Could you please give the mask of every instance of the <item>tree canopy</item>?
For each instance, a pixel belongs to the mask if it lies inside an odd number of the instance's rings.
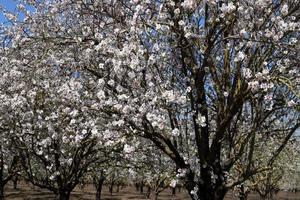
[[[55,138],[53,130],[70,142],[79,138],[79,142],[85,139],[85,135],[99,128],[103,133],[103,138],[112,137],[112,142],[126,144],[125,149],[129,154],[137,144],[136,140],[147,140],[166,156],[173,161],[180,180],[186,188],[192,199],[210,200],[223,199],[227,191],[243,183],[256,175],[272,169],[273,164],[295,133],[299,127],[299,4],[297,0],[283,1],[261,0],[229,1],[217,0],[130,0],[62,0],[32,1],[28,0],[18,6],[19,11],[24,13],[25,19],[19,22],[17,15],[7,14],[12,26],[2,26],[1,34],[3,46],[1,50],[1,94],[6,101],[9,112],[3,120],[9,120],[8,129],[33,134],[32,130],[38,130],[41,116],[49,131],[42,133]],[[269,153],[263,156],[263,163],[257,152],[264,151],[266,147]],[[26,11],[25,5],[29,5],[36,11],[33,13]],[[31,140],[37,149],[41,135],[35,140]],[[95,144],[103,144],[102,139],[96,139]],[[76,108],[78,115],[74,114]],[[18,138],[23,138],[16,133]],[[53,119],[55,124],[51,125]]]

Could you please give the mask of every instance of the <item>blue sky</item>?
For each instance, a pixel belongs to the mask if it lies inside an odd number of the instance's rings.
[[[15,12],[17,9],[16,8],[18,4],[19,0],[0,0],[0,6],[4,8],[6,10],[10,12]],[[6,22],[8,20],[6,20],[2,11],[0,11],[0,23]],[[27,10],[31,12],[35,11],[34,10],[34,8],[30,6],[26,5],[25,4],[26,10]],[[19,19],[23,19],[25,14],[21,13],[20,12]]]
[[[16,7],[17,4],[15,0],[0,0],[0,5],[4,7],[6,9],[10,11],[14,11]],[[5,21],[5,19],[2,12],[0,14],[0,21],[1,23]]]

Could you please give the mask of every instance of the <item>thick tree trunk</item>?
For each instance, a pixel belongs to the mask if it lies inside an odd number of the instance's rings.
[[[57,195],[56,199],[59,200],[69,200],[70,196],[70,191],[63,190],[59,191],[59,193]]]
[[[209,189],[206,187],[208,189],[204,190],[198,190],[198,191],[195,196],[190,190],[189,193],[192,200],[200,200],[198,199],[205,200],[222,200],[224,199],[226,194],[226,190],[220,189],[215,190],[211,189]]]
[[[247,196],[243,194],[244,195],[239,194],[239,200],[247,200]]]
[[[102,176],[101,176],[97,184],[97,188],[95,189],[97,189],[96,194],[96,200],[101,200],[101,196],[103,184],[105,180],[106,179]]]
[[[211,167],[201,167],[201,181],[198,182],[198,187],[199,189],[197,193],[200,200],[223,200],[227,192],[227,188],[225,186],[225,182],[224,184],[225,178],[224,173],[219,163],[217,163]],[[210,168],[214,168],[215,180],[212,179],[211,172]]]
[[[203,190],[199,190],[197,193],[199,199],[204,200],[223,200],[226,194],[226,190],[222,187],[218,187],[215,189],[207,187],[204,187],[207,189]]]
[[[186,184],[186,188],[189,193],[192,200],[199,200],[197,199],[204,200],[223,200],[227,192],[227,190],[224,185],[220,178],[213,183],[212,184],[211,176],[206,172],[209,172],[204,170],[202,171],[201,182],[200,180],[196,186],[196,183],[190,179],[189,179],[190,184]],[[196,189],[197,191],[194,190]]]

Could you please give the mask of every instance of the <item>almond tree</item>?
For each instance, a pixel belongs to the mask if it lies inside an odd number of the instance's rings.
[[[13,161],[18,157],[22,165],[24,177],[26,179],[38,187],[47,189],[55,193],[59,200],[68,200],[71,192],[93,164],[98,163],[109,162],[110,159],[109,154],[116,149],[122,141],[118,134],[107,130],[102,125],[105,121],[97,114],[97,106],[93,101],[95,94],[88,84],[89,80],[79,76],[65,68],[56,65],[50,66],[46,63],[33,65],[33,63],[23,64],[14,59],[9,50],[4,55],[8,59],[4,59],[2,63],[2,97],[5,97],[6,110],[5,119],[2,124],[7,130],[5,133],[11,138],[8,149],[11,152],[4,152],[3,148],[7,141],[5,137],[1,138],[1,160],[6,159],[6,162],[10,162],[9,157],[5,158],[3,154],[12,153]],[[3,166],[2,160],[0,165]]]
[[[267,143],[262,143],[258,139],[255,144],[256,148],[254,154],[256,165],[269,166],[271,170],[267,170],[261,173],[259,173],[253,176],[248,180],[235,187],[234,190],[235,195],[241,200],[247,199],[248,194],[252,191],[257,193],[263,200],[268,198],[272,199],[274,194],[275,194],[280,190],[291,190],[295,187],[295,183],[297,179],[295,174],[299,165],[299,154],[297,137],[293,137],[288,143],[281,153],[272,164],[267,164],[272,156],[272,153],[279,143],[281,143],[280,139],[273,138]],[[246,170],[243,165],[236,165],[232,170],[231,174],[234,176],[239,174]]]
[[[7,137],[7,136],[9,132],[2,130],[1,131],[0,152],[0,200],[6,199],[4,197],[4,188],[9,181],[20,171],[19,160],[18,156],[17,155],[13,150],[14,149],[10,147],[12,146],[11,138]]]
[[[110,118],[111,130],[121,126],[123,131],[149,140],[171,159],[179,170],[186,172],[181,178],[192,199],[210,200],[223,199],[227,191],[242,183],[256,174],[269,170],[271,166],[295,132],[299,127],[299,76],[298,78],[299,48],[298,38],[299,32],[299,7],[296,0],[284,1],[258,0],[235,1],[207,0],[170,0],[156,1],[148,0],[116,1],[106,0],[98,1],[55,0],[43,2],[25,1],[37,10],[35,14],[25,13],[25,22],[18,23],[16,17],[9,16],[14,25],[3,32],[9,36],[14,55],[21,51],[22,56],[15,56],[22,62],[30,61],[48,63],[71,67],[71,71],[88,72],[91,79],[97,79],[98,97],[101,112]],[[265,165],[259,165],[254,156],[256,141],[267,143],[276,137],[279,141]],[[243,168],[236,176],[231,176],[234,168]]]
[[[285,150],[285,154],[277,161],[279,163],[278,166],[284,169],[284,173],[282,179],[281,179],[279,184],[281,190],[297,192],[300,190],[300,178],[299,174],[300,168],[300,152],[298,146],[299,148],[299,139],[297,136],[297,139],[293,141],[289,147]]]
[[[7,183],[13,179],[13,177],[17,175],[20,170],[20,160],[16,151],[13,147],[13,137],[11,129],[9,127],[15,122],[10,121],[10,113],[11,107],[10,98],[6,95],[5,91],[8,86],[3,76],[0,81],[0,199],[3,200],[5,196],[4,195],[4,189]],[[0,48],[1,57],[3,52]],[[2,57],[0,63],[3,61],[4,57]],[[2,75],[5,76],[2,70],[1,72]]]
[[[127,144],[124,147],[125,158],[123,166],[125,166],[128,170],[128,182],[135,183],[140,193],[146,193],[146,196],[148,199],[153,191],[156,199],[157,199],[159,194],[160,193],[171,185],[175,188],[177,183],[181,180],[175,178],[176,172],[176,166],[171,162],[170,158],[163,154],[161,154],[159,149],[155,146],[144,139],[142,140],[137,138],[131,140],[131,145]]]
[[[294,139],[288,143],[286,147],[281,154],[272,165],[272,171],[267,171],[263,173],[253,177],[251,181],[251,185],[250,189],[257,192],[261,198],[266,199],[272,199],[274,194],[280,190],[289,190],[291,191],[298,186],[294,184],[297,180],[297,169],[299,165],[299,152],[298,148],[299,142],[295,139]],[[256,152],[255,155],[259,156],[262,162],[267,161],[266,157],[270,154],[270,147],[272,148],[272,144],[269,146],[265,145],[264,151],[260,152]]]

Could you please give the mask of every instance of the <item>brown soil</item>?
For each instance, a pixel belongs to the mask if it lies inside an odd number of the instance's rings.
[[[46,190],[31,186],[21,182],[18,186],[19,190],[14,190],[9,183],[5,190],[5,195],[7,200],[52,200],[56,197],[50,192]],[[114,192],[111,196],[107,187],[104,187],[103,195],[102,196],[102,200],[150,200],[144,196],[146,194],[141,194],[132,187],[128,187],[124,188],[118,192]],[[77,188],[72,192],[70,200],[91,200],[95,199],[95,190],[92,185],[88,185],[83,189]],[[175,196],[172,197],[171,190],[167,189],[160,194],[158,200],[188,200],[190,199],[187,193],[183,190],[179,193],[178,191]],[[275,200],[300,200],[300,193],[283,192],[283,191],[277,194]],[[229,192],[224,200],[234,200],[236,199],[233,194]],[[257,200],[260,198],[254,194],[250,194],[248,200]],[[154,194],[152,194],[150,199],[154,199]]]

